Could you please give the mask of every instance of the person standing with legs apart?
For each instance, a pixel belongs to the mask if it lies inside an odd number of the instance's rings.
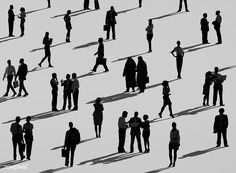
[[[119,138],[118,153],[122,153],[126,152],[124,148],[126,135],[126,130],[128,127],[127,122],[126,124],[125,118],[127,117],[128,113],[127,111],[123,111],[122,114],[123,115],[119,118],[118,122],[118,126],[119,130],[118,128]]]
[[[141,126],[143,129],[142,137],[143,136],[145,150],[144,153],[149,153],[150,151],[150,144],[149,140],[150,134],[150,123],[148,119],[149,118],[148,115],[144,115],[143,118],[144,121]]]
[[[148,76],[146,75],[148,75],[146,62],[145,62],[141,56],[138,57],[137,70],[137,84],[140,91],[139,93],[143,93],[145,91],[146,87],[147,80]]]
[[[209,101],[210,87],[212,83],[212,75],[211,71],[207,71],[209,72],[206,72],[205,77],[205,82],[203,86],[203,96],[204,94],[203,101],[203,106],[209,106]]]
[[[22,89],[24,92],[25,93],[23,97],[27,97],[25,96],[29,95],[25,88],[24,83],[24,82],[26,79],[26,77],[28,72],[28,68],[26,64],[25,65],[24,60],[22,57],[19,62],[20,64],[18,68],[17,74],[15,76],[15,82],[18,76],[19,76],[19,92],[17,96],[20,97],[21,95]]]
[[[123,72],[123,77],[125,77],[126,85],[126,91],[124,92],[129,92],[129,89],[132,88],[133,92],[135,92],[136,80],[136,64],[134,60],[130,57],[129,56],[125,64],[125,66]]]
[[[58,85],[59,83],[57,79],[57,74],[55,73],[52,74],[52,79],[50,80],[50,84],[52,88],[52,111],[58,111],[57,106],[58,89]]]
[[[153,27],[152,19],[149,19],[149,23],[146,29],[147,33],[146,35],[148,43],[149,49],[148,53],[149,52],[152,52],[152,43],[151,43],[153,36],[153,31],[154,25]]]
[[[183,1],[184,1],[185,7],[186,12],[189,12],[187,2],[187,0],[183,0],[179,0],[179,10],[176,12],[180,12],[182,9],[182,5]]]
[[[94,111],[93,113],[94,127],[96,135],[96,138],[100,138],[101,137],[101,133],[103,118],[103,112],[104,108],[102,104],[101,103],[101,98],[99,97],[95,100],[95,104],[93,105],[95,110]]]
[[[68,10],[66,15],[65,15],[63,19],[64,19],[67,31],[66,38],[66,42],[70,42],[70,34],[72,27],[71,23],[71,19],[70,14],[71,14],[71,10]]]
[[[177,41],[177,45],[171,52],[171,53],[176,59],[176,63],[178,75],[177,78],[179,79],[183,78],[181,76],[182,67],[183,63],[184,52],[182,48],[180,46],[181,42],[180,44],[180,41]],[[173,53],[176,52],[176,55]]]
[[[21,37],[24,36],[24,32],[25,28],[24,25],[26,16],[25,9],[24,7],[21,7],[20,10],[21,13],[20,14],[18,17],[20,19],[20,23],[21,35],[20,34]]]
[[[15,68],[12,64],[11,66],[11,60],[9,60],[7,61],[8,65],[6,68],[5,72],[3,76],[3,80],[4,82],[4,78],[7,77],[7,90],[5,94],[4,93],[4,97],[8,96],[8,93],[10,89],[13,91],[13,97],[17,94],[16,91],[15,92],[13,85],[12,87],[12,82],[13,78],[16,74]]]
[[[71,94],[72,82],[70,78],[70,74],[67,74],[66,76],[66,80],[61,80],[61,86],[64,86],[63,95],[63,105],[62,110],[65,110],[67,102],[67,98],[68,100],[68,108],[70,111],[71,107]]]
[[[215,14],[216,14],[216,18],[215,21],[212,22],[212,23],[214,26],[214,28],[216,31],[218,41],[217,44],[222,44],[222,40],[220,28],[221,28],[222,16],[221,18],[220,12],[218,9]]]
[[[33,139],[33,125],[34,124],[30,123],[31,118],[29,115],[26,119],[26,123],[23,126],[23,131],[25,134],[24,136],[26,144],[26,155],[28,160],[31,160],[30,158],[31,156],[32,147]]]
[[[9,32],[9,37],[15,36],[13,34],[14,23],[15,17],[15,15],[13,9],[14,9],[13,5],[10,5],[10,9],[8,11],[8,18]]]
[[[209,43],[208,40],[209,24],[209,22],[207,20],[207,13],[205,13],[204,12],[203,17],[200,22],[201,26],[202,36],[202,44],[208,44]]]
[[[73,79],[72,86],[72,92],[73,98],[74,106],[73,110],[78,110],[78,102],[79,90],[80,84],[79,86],[79,81],[78,81],[76,73],[73,73],[72,76],[72,81]]]
[[[107,11],[105,24],[107,25],[107,30],[106,39],[109,40],[110,30],[111,27],[112,29],[112,35],[113,39],[117,39],[114,37],[116,37],[115,30],[115,26],[117,22],[116,23],[116,18],[117,14],[113,6],[112,5],[109,11]]]

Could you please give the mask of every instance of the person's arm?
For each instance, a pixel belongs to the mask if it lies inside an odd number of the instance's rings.
[[[226,123],[225,121],[226,125],[226,128],[228,128],[228,118],[226,114]]]
[[[64,150],[67,146],[67,140],[68,136],[66,131],[66,133],[64,143]]]
[[[169,53],[173,54],[171,55],[175,57],[177,56],[173,53],[176,51],[175,48]]]
[[[5,72],[3,76],[3,80],[4,82],[4,78],[6,77],[7,72],[7,68],[6,67]]]
[[[217,131],[217,117],[216,115],[213,127],[213,133],[216,133]]]

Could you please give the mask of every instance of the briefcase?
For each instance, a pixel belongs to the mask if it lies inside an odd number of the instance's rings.
[[[61,157],[67,157],[68,153],[68,150],[67,150],[63,148],[61,151]]]
[[[107,31],[109,27],[108,25],[104,25],[103,28],[104,31]]]
[[[19,84],[18,81],[14,81],[13,83],[13,87],[16,88],[20,85]]]

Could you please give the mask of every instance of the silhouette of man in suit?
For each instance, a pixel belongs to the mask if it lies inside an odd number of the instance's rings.
[[[180,79],[181,79],[181,74],[183,61],[184,53],[183,49],[180,47],[180,43],[181,45],[180,41],[177,41],[177,45],[171,52],[171,53],[176,59],[176,63],[178,75],[177,78]],[[176,55],[173,53],[176,52]]]
[[[135,112],[134,115],[134,117],[133,117],[128,121],[129,125],[131,128],[131,140],[130,149],[130,153],[133,153],[134,149],[133,144],[134,146],[134,141],[135,137],[136,137],[138,145],[139,152],[142,152],[142,148],[140,135],[141,135],[140,129],[141,123],[142,123],[141,118],[138,117],[138,112]]]
[[[26,144],[26,155],[28,160],[32,160],[29,158],[31,157],[31,153],[33,140],[33,125],[34,124],[30,123],[31,118],[32,117],[28,116],[27,115],[26,122],[23,126],[23,131],[25,134],[24,136]]]
[[[220,12],[218,9],[215,14],[216,14],[216,18],[215,21],[212,22],[212,23],[214,26],[214,28],[216,31],[217,36],[218,40],[217,44],[222,44],[221,31],[220,30],[221,26],[222,18],[220,14]]]
[[[179,3],[179,10],[176,12],[180,12],[182,9],[182,4],[183,0],[180,0]],[[187,2],[187,0],[184,0],[185,8],[186,12],[189,12]]]
[[[114,18],[118,15],[117,14],[113,6],[112,5],[109,11],[107,11],[106,16],[106,20],[105,22],[108,27],[107,28],[107,33],[106,38],[108,41],[110,33],[110,28],[112,28],[112,33],[113,39],[117,39],[115,37],[115,30],[116,18]]]
[[[208,44],[209,43],[208,40],[208,36],[209,26],[209,22],[207,20],[207,13],[205,13],[204,12],[203,17],[200,22],[201,26],[202,36],[202,44]]]
[[[126,130],[128,127],[127,122],[126,124],[125,118],[126,118],[128,114],[127,111],[123,111],[122,116],[119,118],[118,123],[119,141],[118,152],[121,153],[125,152],[124,146],[125,142],[126,134]]]
[[[52,74],[52,79],[50,80],[50,84],[52,88],[52,111],[58,111],[57,106],[58,89],[58,83],[59,85],[57,78],[57,74],[55,73]]]
[[[80,84],[79,86],[79,81],[78,81],[76,73],[73,73],[72,76],[73,81],[72,82],[72,92],[73,98],[74,106],[73,110],[78,110],[78,100],[79,92],[79,88]]]
[[[219,92],[220,103],[220,106],[224,106],[223,101],[223,86],[222,84],[223,82],[226,78],[226,76],[222,76],[222,75],[218,73],[219,69],[220,68],[216,67],[214,69],[214,73],[212,75],[212,79],[214,83],[213,88],[213,106],[215,106],[217,101],[217,96]]]
[[[13,35],[13,31],[14,25],[15,15],[13,11],[14,8],[13,5],[10,5],[10,9],[8,11],[8,17],[9,31],[9,37],[15,36]]]
[[[24,95],[23,97],[27,97],[25,96],[29,95],[25,88],[24,83],[24,82],[26,79],[27,74],[28,72],[28,68],[26,64],[25,65],[24,60],[22,57],[19,62],[20,64],[18,68],[17,75],[16,73],[15,80],[16,80],[19,75],[19,92],[17,96],[20,97],[21,95],[22,90],[23,90],[25,94]]]
[[[90,0],[84,0],[84,10],[89,10],[89,4]]]
[[[68,108],[70,111],[71,107],[71,90],[72,82],[70,78],[70,74],[67,74],[66,76],[66,80],[61,80],[61,86],[64,86],[63,97],[63,106],[62,110],[66,110],[65,109],[67,103],[67,99],[68,101]]]
[[[215,117],[214,125],[213,129],[214,127],[214,133],[217,133],[217,146],[215,147],[220,147],[221,143],[221,135],[223,135],[224,145],[226,147],[228,147],[227,136],[228,121],[228,117],[224,113],[225,110],[222,108],[220,108],[219,111],[220,114]]]
[[[47,0],[48,4],[48,8],[52,7],[51,6],[51,3],[50,2],[51,0]]]

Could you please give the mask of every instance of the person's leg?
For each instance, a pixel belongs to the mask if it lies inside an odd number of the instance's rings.
[[[15,96],[16,92],[13,86],[12,85],[13,75],[7,77],[9,78],[8,81],[9,87],[12,91]]]
[[[162,114],[166,106],[164,99],[163,101],[163,105],[159,114],[160,118],[162,118]]]
[[[101,133],[102,125],[100,125],[102,124],[98,125],[99,129],[99,133],[98,136],[101,137]]]
[[[48,1],[48,8],[50,8],[51,7],[50,0],[46,0]]]
[[[30,140],[32,141],[27,141],[26,144],[27,145],[26,152],[27,159],[30,160],[32,148],[32,142],[34,141]]]
[[[221,32],[219,27],[216,31],[218,40],[218,43],[222,43]]]
[[[139,7],[142,7],[142,0],[139,0]]]
[[[23,85],[23,80],[19,80],[19,91],[18,95],[21,96],[21,94],[23,87],[24,83]]]
[[[118,147],[118,152],[123,152],[122,149],[123,149],[122,146],[123,141],[121,140],[123,139],[122,136],[123,138],[122,134],[123,136],[122,131],[121,127],[118,131],[119,142]]]
[[[216,104],[217,98],[218,87],[217,84],[214,84],[213,89],[213,106],[217,105]]]
[[[12,137],[13,149],[13,158],[15,161],[17,156],[16,152],[17,142],[15,138],[16,137]]]
[[[69,157],[71,149],[71,146],[67,146],[66,151],[67,149],[67,154],[65,158],[65,166],[68,166],[69,164]]]
[[[223,85],[221,83],[219,86],[219,95],[220,101],[220,105],[223,106]]]
[[[51,67],[52,67],[51,62],[51,52],[49,47],[48,52],[48,66]]]
[[[126,133],[126,129],[119,129],[119,136],[120,134],[119,139],[119,149],[118,150],[122,152],[126,151],[124,149],[124,148]]]
[[[68,108],[70,111],[71,107],[71,93],[69,91],[67,95],[68,101]]]
[[[9,36],[13,36],[13,31],[14,21],[10,21],[9,24]]]
[[[95,123],[94,128],[96,134],[96,138],[100,137],[98,136],[97,125]]]
[[[187,0],[184,0],[185,5],[185,9],[187,13],[189,10],[188,9]]]
[[[22,160],[23,160],[25,156],[24,156],[23,152],[21,139],[18,139],[17,141],[18,149],[21,159]]]
[[[175,165],[177,158],[177,149],[174,149],[174,158],[173,167],[175,167]]]
[[[66,91],[64,91],[63,96],[63,105],[62,110],[66,110],[65,109],[67,102],[67,95]]]
[[[179,8],[178,12],[180,12],[182,9],[182,0],[179,0]]]
[[[142,152],[142,148],[141,139],[140,135],[136,135],[136,137],[138,145],[139,152]]]
[[[108,24],[107,27],[106,39],[108,40],[110,35],[110,31],[111,25]]]
[[[116,39],[115,26],[115,24],[113,24],[112,27],[112,35],[113,39]]]
[[[24,85],[24,80],[22,80],[22,90],[24,91],[25,95],[24,96],[28,95],[28,91],[27,93],[25,86]]]
[[[56,108],[56,93],[57,95],[56,91],[53,91],[52,89],[52,101],[51,106],[52,104],[52,110],[55,110]]]
[[[130,148],[130,152],[133,152],[134,149],[133,144],[134,146],[134,141],[135,135],[133,134],[131,134],[131,139]]]
[[[169,109],[170,115],[173,119],[174,117],[172,111],[172,104],[167,105],[169,106]]]
[[[226,147],[228,146],[227,137],[227,130],[226,129],[222,131],[223,139],[225,148]]]
[[[217,132],[217,146],[219,147],[221,144],[221,132]]]
[[[169,159],[170,161],[169,168],[172,164],[172,148],[170,143],[169,146]]]
[[[145,136],[143,136],[144,146],[145,150],[144,153],[148,152],[147,151],[147,141]]]
[[[147,137],[146,142],[147,148],[147,152],[151,151],[150,150],[150,146],[149,137]]]
[[[79,93],[78,88],[73,94],[73,95],[74,109],[78,109],[78,95]]]
[[[99,67],[99,61],[97,57],[96,60],[96,61],[92,71],[96,72],[98,65]]]
[[[41,65],[48,56],[48,48],[44,48],[45,54],[45,55],[42,59],[40,63],[38,64],[41,68]]]
[[[76,144],[73,144],[71,147],[71,159],[70,166],[73,167],[74,157],[75,150],[76,148]]]
[[[7,89],[5,94],[4,95],[4,96],[8,96],[8,93],[10,88],[10,84],[12,80],[13,76],[7,76]]]
[[[110,70],[108,68],[106,62],[107,61],[104,61],[103,64],[103,66],[106,72]]]
[[[177,56],[176,59],[177,64],[177,68],[178,78],[181,78],[181,74],[183,61],[183,57],[181,56]]]

